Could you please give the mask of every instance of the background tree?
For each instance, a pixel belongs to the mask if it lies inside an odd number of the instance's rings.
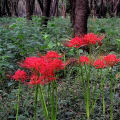
[[[43,24],[47,25],[47,22],[51,16],[56,16],[58,12],[58,4],[59,0],[43,0],[45,1],[41,0],[37,0],[38,3],[42,13],[42,16],[44,16],[43,23]],[[35,0],[26,0],[26,16],[28,20],[31,20],[31,16],[33,15],[35,6]]]
[[[42,0],[30,0],[30,7],[31,8],[27,9],[27,13],[26,10],[26,6],[29,6],[29,2],[27,2],[25,1],[29,1],[29,0],[0,0],[0,16],[24,16],[31,14],[30,15],[32,16],[33,14],[42,16],[46,16],[46,18],[48,18],[52,16],[57,16],[59,12],[59,15],[62,15],[63,9],[67,14],[71,13],[72,15],[71,16],[71,20],[73,23],[74,25],[74,14],[72,14],[73,12],[74,13],[76,5],[74,5],[76,2],[76,0]],[[98,17],[98,18],[107,17],[109,15],[110,17],[119,16],[120,16],[120,0],[88,0],[89,4],[89,5],[91,16]],[[63,4],[64,2],[64,8],[63,6],[62,2]],[[31,13],[28,14],[28,11]],[[27,18],[31,19],[30,17]],[[59,5],[59,10],[58,8]],[[24,3],[26,2],[26,4]],[[46,12],[47,11],[49,12]]]
[[[8,16],[6,15],[11,16],[11,12],[9,7],[9,3],[8,2],[10,1],[6,0],[2,0],[1,3],[1,15],[4,16]]]
[[[88,0],[70,0],[71,5],[72,7],[71,18],[74,30],[74,35],[79,35],[87,33],[87,23],[89,12],[88,4]]]
[[[26,18],[29,20],[33,19],[32,18],[32,17],[34,10],[35,4],[35,0],[26,0]]]
[[[58,8],[59,0],[52,0],[50,12],[50,16],[58,16]]]

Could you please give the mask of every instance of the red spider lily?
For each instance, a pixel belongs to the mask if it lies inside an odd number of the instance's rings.
[[[29,57],[25,59],[21,65],[21,66],[29,69],[32,70],[32,74],[30,78],[30,82],[27,84],[39,84],[43,85],[48,83],[51,82],[51,81],[56,79],[55,76],[55,72],[59,71],[60,70],[64,69],[65,65],[63,64],[62,60],[58,59],[62,57],[63,56],[60,56],[57,52],[53,51],[49,51],[45,56],[37,57]]]
[[[47,58],[61,58],[63,56],[60,56],[57,52],[53,51],[48,51],[46,55]]]
[[[26,80],[27,76],[26,77],[26,72],[23,70],[19,70],[19,68],[11,78],[17,80],[15,81],[21,80],[23,82]]]
[[[99,36],[93,33],[89,33],[85,35],[84,36],[84,40],[87,45],[91,45],[92,44],[96,45],[97,42],[99,45],[102,45],[102,42],[101,42],[104,37],[105,36]]]
[[[118,59],[118,62],[120,62],[120,59]]]
[[[103,61],[105,60],[98,59],[96,60],[95,61],[93,65],[96,69],[105,68],[106,66],[105,62]]]
[[[34,69],[38,71],[40,66],[43,65],[43,59],[39,57],[33,57],[35,56],[31,57],[27,57],[24,61],[24,62],[19,65],[22,67],[24,67],[30,69]]]
[[[117,64],[119,59],[118,60],[115,54],[110,54],[106,56],[105,55],[104,60],[106,65],[112,67],[116,64]]]
[[[64,45],[68,47],[72,47],[79,48],[83,46],[94,44],[95,46],[97,42],[99,46],[100,45],[101,47],[102,43],[102,38],[103,40],[104,36],[99,36],[93,33],[87,33],[89,34],[85,34],[84,36],[77,37],[79,36],[77,36],[73,38],[68,42],[67,41]]]
[[[41,75],[43,76],[39,76],[36,74],[32,74],[30,78],[30,82],[27,84],[34,85],[40,84],[43,85],[48,84],[50,82],[56,79],[54,76],[50,76],[52,77],[48,76],[48,77]]]
[[[71,39],[70,41],[65,43],[64,45],[68,47],[72,47],[79,48],[83,46],[88,45],[84,42],[83,37],[79,37],[75,36],[77,37]]]
[[[45,76],[46,77],[50,78],[48,77],[51,76],[55,76],[55,74],[54,73],[62,69],[64,69],[64,65],[62,61],[63,60],[56,59],[55,60],[48,62],[50,61],[45,61],[45,62],[44,66],[41,66],[41,69],[39,71],[40,74]]]
[[[79,60],[80,64],[83,66],[85,64],[87,64],[88,65],[90,61],[88,57],[86,56],[81,56]]]

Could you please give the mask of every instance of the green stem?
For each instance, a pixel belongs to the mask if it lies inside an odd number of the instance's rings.
[[[51,120],[54,120],[54,90],[55,84],[53,80],[52,85],[51,98]]]
[[[112,67],[111,70],[111,75],[110,88],[110,98],[111,102],[110,111],[110,120],[113,120],[113,95],[112,86],[113,82],[112,77]]]
[[[86,101],[86,92],[85,88],[86,88],[84,79],[83,70],[82,66],[80,65],[81,72],[81,76],[82,82],[81,81],[83,89],[83,93],[85,101]]]
[[[56,120],[57,115],[58,103],[58,93],[57,88],[57,84],[55,82],[55,86],[56,98],[55,102],[56,106],[55,117],[55,119],[53,120]]]
[[[92,104],[91,108],[92,114],[94,114],[94,110],[93,110],[95,107],[95,103],[96,105],[95,101],[97,100],[98,93],[96,96],[94,101],[94,97],[96,92],[97,85],[98,75],[98,70],[97,68],[97,73],[95,82],[94,83],[92,94],[91,97],[92,95]]]
[[[16,120],[18,120],[19,107],[20,99],[20,80],[19,82],[18,90],[17,97],[18,101],[17,99],[16,111]]]
[[[40,89],[39,90],[40,94],[40,98],[44,112],[46,119],[47,120],[49,120],[49,116],[48,111],[45,100],[44,96],[41,85],[39,87]]]
[[[38,84],[37,86],[36,84],[35,89],[34,102],[34,120],[38,119],[37,118],[37,104],[38,92]]]
[[[51,84],[49,82],[48,87],[48,116],[50,113],[50,94],[51,88]]]
[[[102,78],[102,68],[101,71],[101,86],[102,96],[103,108],[103,113],[105,116],[105,104],[104,91],[104,78]]]
[[[85,68],[87,79],[87,92],[86,105],[87,119],[89,120],[90,118],[90,63],[88,66],[88,71],[87,73],[87,69],[85,64]]]
[[[64,53],[64,64],[66,61],[66,57]],[[66,69],[64,67],[64,77],[66,74]]]
[[[95,105],[96,105],[98,98],[100,94],[100,92],[98,92],[95,98],[94,104],[92,106],[91,111],[93,115],[94,113]]]

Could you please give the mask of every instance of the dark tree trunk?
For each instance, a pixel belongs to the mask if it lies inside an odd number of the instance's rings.
[[[48,19],[49,21],[50,13],[50,9],[52,0],[45,0],[44,5],[43,11],[43,15],[45,18],[43,22],[44,25],[47,25]]]
[[[11,0],[12,8],[12,14],[13,16],[17,16],[18,18],[18,4],[19,0],[14,1],[12,2]]]
[[[58,6],[59,0],[52,0],[51,8],[50,12],[50,16],[57,16],[58,14]]]
[[[8,4],[8,0],[3,0],[2,3],[3,1],[2,6],[2,16],[6,15],[11,16],[10,8],[9,8]]]
[[[26,0],[26,18],[29,20],[33,19],[32,18],[33,13],[35,5],[35,0]]]
[[[2,15],[2,9],[1,4],[1,0],[0,1],[0,18]]]
[[[26,0],[26,16],[27,20],[31,20],[31,16],[30,5],[30,0]]]
[[[43,0],[45,1],[41,0],[38,0],[39,5],[42,13],[42,17],[43,15],[44,17],[42,24],[47,25],[47,23],[51,16],[57,16],[58,8],[58,4],[59,0]]]
[[[65,19],[66,17],[66,9],[64,1],[62,1],[62,15]]]
[[[71,22],[74,27],[75,19],[75,9],[76,5],[75,7],[76,3],[76,0],[70,0],[71,12]]]
[[[39,5],[42,13],[43,15],[43,0],[38,0]]]
[[[81,35],[88,33],[87,32],[87,22],[89,13],[88,0],[72,0],[76,3],[73,4],[75,5],[73,13],[74,12],[75,13],[73,18],[73,22],[74,24],[73,23],[74,31],[74,35],[78,35],[76,36]]]

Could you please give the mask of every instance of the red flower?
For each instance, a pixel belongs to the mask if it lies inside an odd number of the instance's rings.
[[[48,51],[46,55],[47,58],[61,58],[63,56],[60,56],[57,52],[53,51]]]
[[[118,62],[120,62],[120,58],[119,57]]]
[[[84,39],[85,43],[89,45],[92,44],[96,45],[97,42],[99,45],[102,45],[102,42],[101,42],[104,37],[102,36],[99,37],[99,36],[93,33],[89,33],[85,35],[84,34]]]
[[[92,44],[96,45],[97,42],[99,46],[100,45],[101,47],[102,43],[103,42],[101,42],[104,37],[105,36],[99,36],[93,33],[89,33],[83,36],[77,37],[77,36],[69,41],[70,42],[66,42],[64,45],[68,47],[73,47],[77,48],[87,45],[91,45]]]
[[[16,81],[21,80],[23,83],[27,77],[26,76],[26,72],[24,70],[20,70],[18,69],[12,77],[12,79],[15,79]]]
[[[74,37],[76,38],[72,38],[70,41],[65,44],[65,46],[69,47],[73,47],[78,48],[86,45],[86,44],[83,39],[83,37]]]
[[[98,59],[96,60],[95,61],[93,65],[96,69],[103,68],[107,67],[106,66],[105,62],[103,61],[105,60]]]
[[[81,56],[79,60],[81,64],[81,65],[88,64],[89,64],[89,58],[86,56]]]
[[[105,55],[104,60],[106,65],[109,66],[113,67],[114,65],[118,63],[118,60],[115,54],[110,54],[106,56]]]
[[[43,85],[47,83],[43,81],[45,80],[44,76],[39,76],[36,74],[32,74],[30,78],[30,82],[27,84],[34,85],[40,84]]]
[[[55,71],[56,72],[65,68],[63,67],[65,66],[63,62],[59,58],[63,57],[61,56],[56,52],[54,51],[49,51],[45,56],[35,57],[29,57],[25,59],[21,65],[21,66],[29,69],[32,70],[32,74],[30,78],[30,82],[27,84],[39,84],[43,85],[48,83],[56,79],[55,75]]]
[[[24,61],[24,62],[20,64],[22,68],[23,67],[30,69],[34,69],[38,71],[39,71],[40,67],[40,66],[44,64],[43,62],[44,62],[42,58],[38,57],[27,57]]]

